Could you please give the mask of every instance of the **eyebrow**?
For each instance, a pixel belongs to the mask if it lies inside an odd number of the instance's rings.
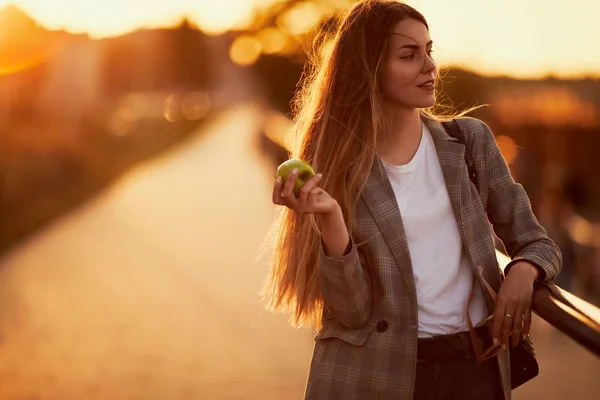
[[[420,47],[419,45],[409,44],[405,45],[404,45],[397,48],[398,50],[401,49],[406,48],[410,49],[414,49],[418,50]],[[427,47],[433,44],[433,41],[431,40],[426,44],[426,48]]]

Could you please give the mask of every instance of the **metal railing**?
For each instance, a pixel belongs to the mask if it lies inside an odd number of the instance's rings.
[[[550,282],[536,282],[533,299],[533,311],[541,318],[595,354],[600,356],[600,309]],[[503,268],[510,260],[506,255],[497,250],[497,257],[500,264]]]
[[[551,283],[545,282],[537,282],[535,288],[533,302],[533,309],[535,313],[550,324],[570,337],[596,355],[600,356],[600,309],[566,291]]]

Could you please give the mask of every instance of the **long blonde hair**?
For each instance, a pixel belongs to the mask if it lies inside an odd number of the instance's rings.
[[[399,21],[408,18],[419,20],[428,28],[425,18],[414,8],[396,1],[368,0],[356,4],[342,17],[331,43],[324,40],[320,44],[329,44],[325,53],[321,49],[309,55],[308,70],[303,87],[296,94],[293,105],[294,115],[293,131],[299,144],[289,155],[308,161],[323,177],[320,185],[340,204],[350,234],[354,226],[354,212],[360,193],[373,164],[377,140],[381,136],[383,116],[381,109],[382,98],[377,78],[387,53],[391,32]],[[271,311],[285,310],[291,313],[291,325],[320,329],[323,312],[323,305],[317,269],[320,239],[314,216],[298,214],[285,207],[278,207],[272,227],[267,239],[274,247],[272,263],[262,297]],[[425,117],[436,119],[446,119],[430,110],[421,110]]]

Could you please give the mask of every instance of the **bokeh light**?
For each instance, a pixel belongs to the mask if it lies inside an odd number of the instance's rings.
[[[181,113],[184,118],[191,121],[199,120],[203,118],[209,111],[210,107],[209,97],[204,93],[195,91],[197,92],[192,92],[184,96],[181,102]]]
[[[127,136],[131,134],[135,131],[137,123],[137,117],[133,109],[127,107],[123,107],[116,110],[112,115],[109,120],[109,129],[112,134],[116,136]]]
[[[171,94],[165,99],[164,104],[164,116],[167,121],[172,122],[177,122],[182,119],[181,110],[181,96],[178,94]]]
[[[300,35],[306,33],[313,28],[320,22],[323,15],[322,9],[313,2],[307,2],[300,2],[293,7],[278,15],[277,20],[277,24],[281,30],[293,35]]]
[[[250,65],[257,61],[261,53],[262,47],[261,42],[254,37],[245,35],[237,38],[236,39],[231,46],[230,51],[230,57],[232,61],[239,65]]]
[[[263,53],[268,54],[278,53],[283,51],[285,49],[288,42],[288,37],[280,30],[276,28],[270,27],[261,30],[257,33],[256,38],[260,41]]]

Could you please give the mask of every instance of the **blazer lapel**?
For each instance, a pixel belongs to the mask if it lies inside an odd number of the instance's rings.
[[[407,287],[409,295],[416,310],[417,304],[416,285],[413,272],[409,248],[398,204],[394,193],[380,158],[376,155],[374,159],[373,167],[368,177],[362,192],[363,198],[381,232],[383,238],[393,254]],[[425,122],[431,133],[449,193],[452,206],[463,237],[464,232],[461,221],[461,183],[462,169],[464,165],[464,146],[456,142],[454,138],[448,135],[440,124],[434,122],[426,121]]]
[[[361,195],[380,230],[383,238],[389,247],[404,279],[410,297],[416,310],[417,304],[416,287],[406,235],[396,198],[380,158],[376,155],[374,159],[373,167],[367,179]],[[442,125],[434,121],[423,119],[430,131],[444,178],[452,207],[460,232],[466,250],[472,260],[468,243],[467,230],[464,224],[462,201],[470,198],[469,188],[462,180],[468,181],[465,159],[465,146],[460,143],[446,132]]]
[[[494,302],[488,293],[480,279],[484,279],[487,282],[494,282],[490,269],[483,268],[483,276],[481,277],[477,270],[471,250],[472,238],[467,234],[472,231],[465,225],[465,221],[469,219],[465,215],[465,208],[462,202],[472,202],[470,182],[466,169],[465,154],[466,149],[463,144],[458,143],[457,139],[449,135],[441,124],[430,120],[425,120],[425,122],[431,132],[435,145],[439,161],[444,177],[452,206],[464,245],[465,250],[469,256],[474,274],[482,290],[489,312],[493,311],[494,307]]]
[[[415,309],[415,317],[417,305],[416,287],[408,245],[407,239],[396,198],[384,168],[379,157],[375,156],[372,170],[368,177],[362,192],[362,197],[370,211],[384,239],[391,251],[404,279],[411,300]]]

